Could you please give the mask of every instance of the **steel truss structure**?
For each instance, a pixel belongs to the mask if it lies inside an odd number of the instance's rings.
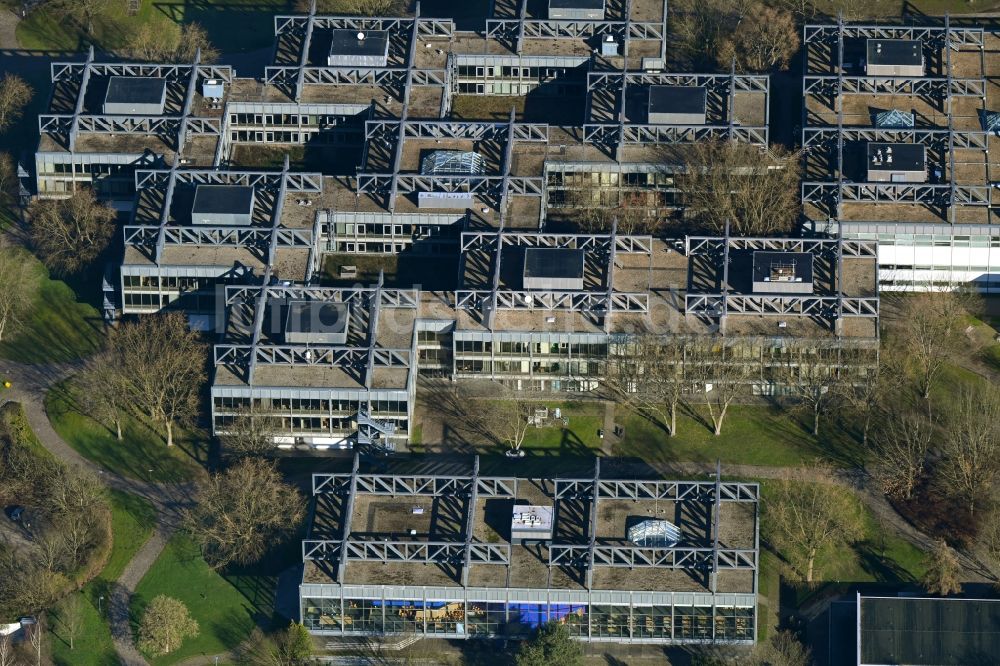
[[[728,569],[758,572],[758,548],[726,548],[719,540],[719,518],[722,502],[746,502],[757,506],[760,497],[758,484],[721,481],[721,465],[717,465],[716,481],[673,481],[611,480],[601,478],[601,463],[597,458],[592,478],[542,480],[544,486],[551,488],[557,517],[559,502],[587,502],[589,522],[586,543],[557,543],[555,538],[547,539],[548,566],[576,568],[585,572],[585,587],[592,590],[595,567],[629,568],[654,567],[698,571],[708,574],[710,591],[717,592],[717,572]],[[313,496],[338,495],[344,508],[340,533],[337,539],[305,539],[302,545],[303,560],[328,560],[337,564],[337,580],[343,583],[346,563],[352,561],[435,563],[461,568],[461,586],[468,587],[468,569],[474,564],[511,565],[511,544],[482,542],[473,537],[475,506],[478,498],[517,499],[518,478],[480,476],[479,456],[475,457],[470,475],[427,475],[360,473],[357,453],[350,474],[313,474]],[[630,543],[616,543],[597,534],[600,500],[658,500],[699,503],[711,508],[711,547],[674,546],[640,547]],[[462,540],[414,539],[399,539],[377,534],[351,535],[355,500],[359,493],[393,497],[456,498],[464,502]]]
[[[68,114],[39,114],[38,119],[39,132],[50,136],[74,153],[80,133],[155,135],[170,141],[178,154],[182,153],[189,136],[221,136],[223,118],[193,117],[193,102],[199,81],[212,78],[230,84],[234,74],[229,66],[202,64],[199,48],[191,64],[148,64],[95,62],[95,53],[92,45],[84,63],[51,62],[51,81],[56,86],[61,83],[73,88],[75,96],[73,112]],[[162,77],[170,83],[182,84],[185,92],[180,112],[160,115],[114,115],[85,113],[84,104],[92,77]]]
[[[495,313],[499,310],[569,311],[604,319],[605,329],[609,327],[611,317],[618,312],[645,313],[649,312],[649,295],[645,292],[620,292],[614,288],[615,258],[617,254],[652,254],[652,236],[618,236],[616,220],[610,234],[567,234],[511,231],[502,226],[496,231],[463,232],[461,238],[461,258],[459,270],[460,287],[455,294],[455,309],[481,312],[487,329],[493,330]],[[503,249],[511,246],[565,248],[585,250],[586,264],[599,267],[603,282],[602,289],[574,291],[527,289],[503,289],[500,285],[501,264]],[[474,267],[486,273],[489,281],[489,288],[468,289],[463,282],[466,268]]]
[[[992,199],[990,183],[962,184],[956,182],[954,150],[959,149],[979,149],[988,152],[986,131],[955,130],[952,117],[952,100],[957,97],[980,98],[985,109],[986,95],[984,32],[983,27],[954,27],[947,14],[941,26],[887,26],[846,24],[841,15],[836,24],[822,25],[806,24],[803,29],[803,43],[805,48],[803,94],[832,101],[837,115],[837,126],[809,127],[808,110],[803,111],[802,145],[809,151],[825,151],[831,155],[832,181],[803,181],[801,195],[804,203],[823,206],[832,217],[841,218],[844,203],[869,203],[916,204],[943,211],[953,224],[957,206],[989,207]],[[846,181],[844,174],[844,145],[846,141],[868,142],[875,141],[918,143],[940,151],[946,161],[941,170],[947,173],[946,183],[859,183]],[[919,40],[923,45],[943,51],[944,76],[849,76],[845,74],[844,40],[872,38]],[[947,127],[895,129],[868,127],[844,127],[843,95],[910,95],[941,104],[948,116]],[[975,78],[957,78],[952,75],[951,54],[964,48],[978,49],[980,58],[980,76]],[[810,70],[810,49],[825,49],[831,60],[832,73],[817,73]]]
[[[765,75],[736,74],[734,67],[729,74],[695,73],[661,73],[630,71],[590,71],[587,77],[587,122],[584,126],[584,141],[603,148],[616,160],[620,160],[623,148],[627,145],[683,144],[701,141],[736,140],[767,147],[769,116],[769,77]],[[685,125],[627,123],[625,115],[626,94],[629,89],[646,88],[656,85],[705,87],[710,94],[724,100],[726,124]],[[738,92],[764,95],[765,123],[761,126],[750,126],[738,123],[735,114],[735,99]],[[599,108],[609,116],[617,118],[617,122],[593,122],[594,114]]]
[[[508,199],[511,195],[542,196],[544,189],[544,176],[516,176],[511,174],[515,143],[548,143],[548,125],[536,123],[517,123],[512,108],[508,122],[472,121],[442,121],[410,120],[406,118],[407,110],[405,105],[400,120],[367,120],[365,134],[366,140],[362,166],[357,178],[357,192],[381,198],[389,212],[395,212],[397,195],[418,192],[468,192],[486,200],[500,212],[501,220],[505,219]],[[404,143],[407,139],[460,139],[472,141],[492,140],[503,145],[503,156],[499,173],[483,175],[429,175],[400,172],[402,162]],[[382,173],[370,171],[368,166],[376,144],[392,156],[392,171]]]
[[[685,313],[717,320],[721,332],[724,332],[728,315],[785,316],[807,316],[829,322],[838,334],[844,318],[877,318],[879,313],[879,300],[876,281],[876,296],[849,297],[844,295],[842,282],[844,257],[877,259],[877,241],[836,238],[759,238],[730,236],[727,228],[725,237],[687,237],[685,245],[686,254],[690,257],[698,255],[711,255],[713,265],[721,267],[720,291],[712,293],[685,293]],[[729,275],[730,253],[734,251],[767,251],[809,253],[814,258],[824,258],[831,261],[835,269],[833,293],[825,295],[763,294],[736,294],[731,291]]]
[[[155,202],[152,208],[136,205],[130,224],[124,227],[125,245],[138,248],[159,266],[166,246],[178,245],[247,248],[258,252],[263,262],[269,267],[273,266],[275,253],[280,248],[297,248],[314,255],[318,233],[316,229],[294,229],[281,226],[281,218],[287,194],[321,194],[323,187],[321,173],[292,173],[286,155],[282,171],[224,171],[208,169],[180,169],[178,157],[171,169],[137,170],[135,176],[137,199],[141,205],[144,192],[153,194],[149,198]],[[272,201],[269,226],[171,225],[169,220],[177,185],[246,185]],[[137,223],[145,219],[151,220],[153,224]],[[317,257],[308,262],[311,268]]]
[[[412,369],[414,362],[412,348],[386,348],[378,345],[377,331],[381,309],[386,307],[412,309],[418,308],[419,296],[417,289],[392,289],[384,287],[381,272],[378,282],[370,287],[333,288],[309,286],[268,286],[267,281],[261,286],[229,286],[226,290],[226,311],[239,307],[252,309],[254,316],[248,344],[223,343],[214,346],[213,364],[228,366],[243,376],[248,385],[253,385],[255,369],[261,365],[290,366],[314,366],[340,368],[356,379],[367,389],[371,390],[375,368],[391,368]],[[263,317],[267,304],[278,300],[305,300],[347,304],[355,311],[362,310],[367,313],[365,345],[274,344],[262,342],[263,332]]]
[[[517,16],[489,18],[486,22],[485,35],[487,39],[494,39],[518,54],[522,53],[525,39],[567,39],[578,40],[599,37],[603,39],[609,36],[622,47],[622,54],[627,58],[629,54],[631,41],[659,41],[660,60],[665,59],[668,15],[667,2],[663,2],[662,21],[631,21],[631,0],[624,0],[620,18],[611,20],[538,19],[527,17],[528,0],[515,0]]]
[[[396,18],[349,16],[325,16],[316,14],[316,1],[312,0],[309,14],[293,16],[280,15],[274,17],[275,35],[277,40],[275,59],[290,61],[266,67],[264,81],[283,90],[296,101],[301,100],[306,85],[367,85],[380,86],[398,96],[408,106],[411,86],[442,86],[447,92],[450,88],[447,68],[439,70],[415,67],[415,50],[419,39],[437,39],[452,40],[455,30],[452,19],[422,17],[418,0],[413,18]],[[317,30],[347,29],[353,31],[384,31],[388,33],[391,52],[395,45],[405,44],[406,65],[368,66],[318,66],[309,64],[309,54],[314,33]],[[282,44],[287,44],[287,53],[282,53]]]

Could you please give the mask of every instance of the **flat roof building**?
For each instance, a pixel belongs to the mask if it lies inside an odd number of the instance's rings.
[[[648,88],[648,123],[655,124],[701,125],[706,124],[707,100],[707,89],[703,86],[663,86],[655,85]]]
[[[1000,599],[869,597],[858,594],[856,598],[857,636],[858,640],[856,665],[861,666],[882,666],[892,664],[905,664],[909,666],[953,666],[994,663],[1000,652]]]
[[[523,285],[525,289],[581,290],[584,284],[585,251],[581,249],[557,248],[525,248],[524,256]]]
[[[420,475],[394,470],[391,461],[378,471],[370,471],[355,459],[351,473],[313,475],[313,516],[303,545],[304,570],[299,592],[302,623],[313,633],[325,636],[356,636],[402,633],[457,639],[488,637],[523,638],[545,621],[562,624],[575,639],[594,642],[669,644],[702,643],[752,644],[756,631],[759,489],[756,482],[618,479],[601,473],[600,459],[579,475],[544,479],[482,475],[477,456],[470,471],[460,471],[428,459]],[[645,520],[671,522],[675,537],[638,545],[629,539],[629,528]]]
[[[367,30],[333,29],[330,48],[327,64],[332,67],[353,66],[386,67],[388,62],[389,46],[388,32],[381,30]]]
[[[866,74],[870,76],[889,76],[898,75],[919,77],[924,75],[924,59],[921,40],[912,39],[891,39],[875,38],[866,40]]]
[[[812,267],[813,257],[810,253],[757,251],[752,256],[753,288],[754,293],[791,293],[808,294],[813,292],[813,272]]]
[[[605,10],[605,0],[548,0],[548,19],[590,20],[600,20],[604,18]]]
[[[196,185],[191,214],[192,224],[220,226],[246,226],[251,224],[255,202],[254,188],[246,186],[232,185]]]
[[[104,113],[111,115],[117,114],[122,115],[130,114],[145,115],[163,115],[167,92],[167,82],[166,78],[140,77],[128,77],[114,76],[109,79],[104,104]]]
[[[342,345],[347,343],[350,314],[350,306],[346,303],[332,303],[320,301],[294,300],[284,304],[278,303],[277,308],[283,305],[286,312],[284,330],[285,343],[294,344]]]
[[[926,146],[921,144],[893,143],[869,142],[866,146],[866,173],[868,182],[915,183],[927,182]]]

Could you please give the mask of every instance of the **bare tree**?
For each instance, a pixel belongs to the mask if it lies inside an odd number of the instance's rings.
[[[247,458],[240,461],[225,472],[213,476],[199,488],[196,506],[187,513],[185,522],[191,534],[200,545],[207,561],[217,568],[233,563],[245,564],[258,561],[268,549],[295,532],[304,515],[303,499],[294,487],[283,483],[273,464],[259,459]]]
[[[768,641],[759,643],[754,649],[747,666],[809,666],[813,663],[810,649],[802,644],[791,631],[783,630],[773,634]]]
[[[938,539],[935,543],[935,547],[927,561],[927,570],[923,579],[924,586],[930,594],[945,596],[960,592],[962,587],[959,578],[961,570],[956,554],[943,539]]]
[[[985,387],[967,387],[963,389],[954,407],[942,441],[943,460],[938,466],[938,472],[947,485],[948,490],[961,499],[972,516],[980,503],[989,497],[994,485],[1000,476],[1000,395],[993,386]]]
[[[647,234],[655,232],[664,222],[665,218],[655,213],[655,206],[650,205],[644,194],[656,195],[653,192],[624,194],[617,205],[604,205],[601,200],[599,188],[586,190],[576,189],[567,191],[567,206],[569,216],[582,233],[608,233],[614,226],[619,234]]]
[[[883,493],[895,499],[908,500],[912,497],[912,493],[924,471],[931,440],[934,434],[934,428],[926,417],[900,406],[886,412],[873,437],[873,454],[872,475]]]
[[[110,4],[111,0],[48,0],[47,5],[63,16],[67,17],[78,24],[88,36],[93,36],[95,20],[107,9]]]
[[[80,189],[65,199],[37,199],[28,207],[29,231],[31,242],[42,260],[51,271],[60,275],[75,274],[90,266],[106,248],[115,230],[116,212],[111,207],[99,202],[92,189]]]
[[[86,368],[76,379],[80,400],[87,414],[99,422],[113,426],[117,441],[124,441],[123,425],[131,403],[130,388],[130,379],[125,368],[113,350],[105,350],[91,358]]]
[[[729,141],[704,141],[680,147],[664,148],[664,159],[683,165],[682,173],[677,176],[678,187],[684,194],[685,215],[701,227],[713,233],[722,233],[728,224],[733,235],[763,236],[789,233],[798,217],[800,208],[798,185],[801,170],[799,154],[776,147],[768,149],[743,142]]]
[[[178,25],[173,23],[165,25],[149,23],[143,23],[130,33],[121,54],[134,59],[147,61],[187,63],[192,62],[198,49],[201,49],[201,63],[211,63],[218,59],[219,51],[212,45],[204,28],[199,23],[189,23]]]
[[[929,413],[931,390],[941,371],[962,345],[961,324],[963,316],[977,312],[980,306],[979,298],[970,291],[939,291],[908,294],[902,298],[898,314],[894,318],[893,323],[901,344],[901,350],[910,359],[916,370],[920,395],[927,401]]]
[[[0,133],[6,132],[12,126],[22,117],[25,108],[31,100],[33,92],[31,86],[16,74],[8,73],[0,80]]]
[[[5,634],[0,637],[0,666],[16,666],[16,656],[11,634]]]
[[[198,622],[191,618],[187,607],[179,600],[163,595],[158,595],[151,600],[145,610],[140,624],[138,646],[144,651],[156,656],[167,654],[177,649],[185,638],[197,636],[199,632]]]
[[[814,581],[817,558],[822,554],[851,544],[864,537],[864,516],[858,500],[846,489],[836,486],[829,470],[818,465],[799,475],[790,473],[775,483],[771,499],[764,504],[766,538],[773,544],[790,568],[792,574],[802,577],[808,584]]]
[[[694,392],[701,394],[712,423],[714,436],[721,435],[723,424],[732,403],[741,394],[747,391],[749,382],[757,374],[758,366],[753,361],[740,358],[734,347],[715,339],[704,339],[698,341],[689,348],[687,367],[687,373],[694,381]]]
[[[867,446],[872,424],[875,418],[884,414],[891,402],[900,400],[899,391],[906,380],[905,370],[901,358],[890,349],[881,349],[876,363],[861,381],[850,381],[841,383],[838,389],[840,396],[859,418],[861,425],[861,444]],[[841,367],[858,367],[865,363],[870,354],[869,350],[843,350]]]
[[[179,311],[144,317],[135,323],[127,323],[114,330],[109,338],[110,347],[121,359],[129,381],[129,393],[134,403],[154,421],[163,424],[167,446],[173,446],[175,425],[188,423],[197,415],[200,390],[206,378],[205,368],[199,359],[205,358],[205,345],[196,333],[188,328],[185,316]]]
[[[844,380],[837,376],[837,369],[812,355],[800,354],[797,358],[791,359],[784,365],[780,374],[779,381],[788,391],[790,396],[809,412],[812,422],[812,435],[818,437],[820,433],[820,418],[837,400],[839,386]]]
[[[79,635],[84,623],[84,608],[83,604],[82,593],[70,593],[63,601],[60,605],[58,611],[58,619],[69,642],[70,650],[75,649],[75,638]]]
[[[0,211],[11,208],[18,199],[19,187],[20,183],[17,173],[17,169],[14,160],[9,153],[0,153]]]
[[[685,377],[684,363],[689,352],[695,345],[687,338],[676,338],[666,345],[660,337],[644,333],[627,344],[608,361],[607,385],[623,400],[639,412],[658,420],[669,432],[671,438],[677,434],[676,414],[685,394],[692,388],[692,382]]]
[[[741,18],[730,36],[723,41],[718,52],[719,65],[724,67],[734,62],[738,71],[764,72],[774,68],[787,69],[790,60],[798,51],[800,42],[798,28],[791,13],[776,7],[756,3],[751,12]]]
[[[493,438],[499,443],[507,446],[510,451],[516,452],[520,451],[530,426],[535,404],[525,398],[524,392],[512,390],[501,386],[499,395],[494,398],[477,400],[471,417],[477,429],[482,433]]]
[[[0,291],[0,341],[4,337],[17,332],[24,324],[38,297],[41,279],[37,265],[25,250],[11,249],[0,250],[0,283],[3,287]]]
[[[698,71],[717,66],[716,55],[722,52],[723,46],[729,40],[744,14],[746,8],[754,4],[753,0],[677,0],[671,4],[671,14],[670,27],[672,41],[677,53],[687,60]]]
[[[36,618],[36,624],[31,626],[28,632],[28,639],[35,657],[35,662],[36,666],[42,666],[42,657],[44,633],[44,627],[42,626],[43,618]]]
[[[277,417],[259,412],[250,408],[241,411],[234,416],[229,424],[225,426],[225,433],[220,438],[224,453],[236,457],[267,455],[273,451],[275,447],[274,437],[279,430],[280,422]]]

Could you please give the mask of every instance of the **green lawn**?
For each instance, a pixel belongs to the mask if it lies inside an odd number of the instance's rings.
[[[185,641],[179,649],[169,655],[151,660],[154,665],[172,664],[194,656],[218,654],[233,648],[246,638],[254,626],[255,609],[242,593],[205,563],[196,545],[185,536],[179,535],[173,538],[139,584],[131,608],[133,625],[137,627],[144,608],[156,595],[163,594],[176,598],[183,602],[200,627],[199,636]]]
[[[613,446],[613,454],[625,457],[638,457],[654,463],[689,462],[715,462],[718,458],[724,463],[775,466],[795,465],[821,457],[837,465],[850,466],[858,464],[863,458],[861,448],[851,434],[830,420],[821,421],[821,435],[816,439],[795,414],[773,407],[736,405],[729,408],[721,434],[717,438],[706,423],[698,421],[690,414],[678,414],[678,435],[672,438],[658,425],[622,406],[616,406],[616,422],[625,428],[624,438]],[[696,411],[699,418],[709,419]]]
[[[551,414],[557,408],[561,409],[563,417],[568,419],[568,423],[565,427],[558,424],[535,427],[529,427],[522,448],[529,452],[536,451],[544,451],[550,453],[556,450],[562,455],[590,455],[601,447],[601,440],[597,432],[603,427],[603,404],[594,402],[545,402],[539,404],[549,408]]]
[[[107,600],[110,596],[110,586],[121,574],[127,564],[150,536],[155,515],[155,508],[143,498],[112,490],[110,496],[113,541],[112,549],[108,562],[97,578],[77,593],[83,596],[82,626],[74,642],[74,648],[70,650],[62,619],[57,609],[52,622],[52,638],[50,642],[53,662],[58,666],[101,666],[117,662],[109,626],[104,618],[107,608]]]
[[[880,522],[867,506],[862,506],[864,517],[864,538],[846,549],[821,552],[817,557],[816,563],[817,581],[810,585],[782,580],[794,593],[794,602],[784,601],[797,607],[830,586],[869,583],[892,584],[911,584],[921,579],[925,572],[924,553],[917,547],[891,530],[889,526]],[[775,587],[774,580],[779,577],[781,566],[778,556],[766,543],[766,526],[762,524],[762,560],[761,587],[762,591]],[[761,486],[762,502],[766,504],[772,496],[775,481],[767,479],[757,479]],[[840,492],[854,494],[850,489],[840,488]],[[767,592],[770,603],[772,592]],[[766,512],[762,517],[766,522]]]
[[[0,342],[0,356],[20,363],[42,363],[70,361],[87,355],[99,349],[103,326],[102,319],[97,310],[88,304],[79,302],[75,293],[66,283],[49,278],[47,271],[39,261],[25,251],[9,249],[3,252],[19,252],[37,274],[41,282],[39,294],[23,328],[11,337]]]
[[[149,23],[160,24],[197,22],[205,28],[213,45],[223,52],[249,51],[269,46],[273,43],[274,31],[273,14],[291,11],[294,4],[291,0],[205,0],[201,2],[186,0],[144,0],[137,16],[128,16],[126,12],[127,3],[123,1],[107,3],[95,22],[93,42],[102,50],[111,50],[121,47],[127,38],[140,24]],[[38,50],[81,50],[86,40],[82,30],[68,19],[61,18],[54,12],[47,10],[36,10],[17,26],[17,38],[23,48]]]
[[[171,449],[167,447],[161,434],[134,418],[127,418],[124,430],[124,441],[119,442],[108,428],[81,413],[75,405],[72,389],[66,382],[53,388],[46,396],[46,410],[54,428],[64,440],[85,457],[118,474],[146,481],[165,482],[179,482],[194,479],[201,471],[191,454],[201,455],[205,440],[195,434],[178,430],[175,435],[176,446]]]

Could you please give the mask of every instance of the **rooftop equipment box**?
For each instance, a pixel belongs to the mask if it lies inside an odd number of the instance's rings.
[[[872,76],[894,76],[921,77],[925,75],[922,47],[920,40],[886,39],[868,39],[866,43],[866,74]]]
[[[519,544],[527,540],[551,540],[553,535],[553,507],[549,506],[525,505],[514,505],[512,514],[511,527],[511,544]]]
[[[334,29],[332,33],[332,39],[327,65],[332,66],[386,67],[388,62],[389,39],[387,31],[358,31],[346,29]]]
[[[474,200],[473,194],[465,192],[418,192],[418,209],[449,209],[464,210],[472,207]]]
[[[926,146],[919,144],[905,144],[869,142],[866,150],[867,178],[869,182],[917,183],[927,182],[926,153]]]
[[[648,124],[696,125],[706,125],[707,103],[707,89],[703,86],[661,86],[655,85],[648,88]]]
[[[110,115],[163,115],[166,101],[166,79],[162,78],[142,77],[121,77],[115,76],[110,79],[106,93],[104,104],[104,113]]]
[[[246,226],[251,224],[253,212],[255,195],[253,187],[228,185],[197,185],[192,210],[192,223],[198,225],[225,226]]]
[[[297,300],[289,301],[284,330],[286,344],[344,345],[347,341],[348,324],[350,316],[347,304],[318,301]]]
[[[603,20],[605,11],[605,0],[548,0],[548,19],[589,20]]]
[[[813,256],[809,253],[770,251],[754,251],[752,259],[752,284],[754,293],[789,294],[813,294]]]
[[[578,291],[583,289],[584,275],[585,252],[581,249],[557,248],[526,248],[524,254],[523,289],[555,290],[569,290]]]

